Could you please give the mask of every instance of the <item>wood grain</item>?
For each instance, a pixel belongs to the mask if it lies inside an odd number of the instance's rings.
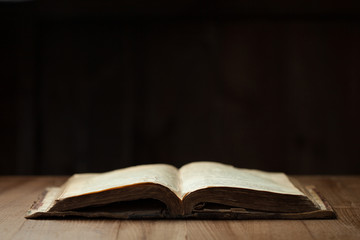
[[[0,239],[82,239],[90,240],[95,239],[295,239],[360,239],[360,176],[299,176],[295,177],[303,184],[312,184],[316,186],[324,197],[328,200],[335,210],[338,216],[337,220],[247,220],[225,221],[198,220],[180,221],[159,220],[151,221],[133,221],[100,219],[96,220],[77,219],[57,220],[28,220],[24,218],[25,213],[40,192],[47,186],[57,186],[65,181],[67,177],[10,177],[2,176],[0,180]]]

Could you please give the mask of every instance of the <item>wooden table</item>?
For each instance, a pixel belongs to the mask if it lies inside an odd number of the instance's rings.
[[[88,240],[95,239],[287,239],[360,239],[360,176],[296,176],[298,180],[304,184],[313,184],[332,205],[339,217],[335,220],[234,220],[230,221],[196,220],[181,221],[153,220],[92,220],[83,219],[61,220],[24,220],[24,214],[43,189],[48,186],[61,185],[67,177],[24,177],[2,176],[0,180],[0,240],[11,239],[84,239]]]

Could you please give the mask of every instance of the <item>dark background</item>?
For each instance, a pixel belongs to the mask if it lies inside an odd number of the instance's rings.
[[[360,168],[360,113],[360,8],[351,1],[219,1],[95,1],[70,1],[41,0],[37,1],[0,1],[0,77],[1,81],[0,94],[0,174],[71,174],[75,172],[98,172],[139,164],[164,162],[180,166],[191,161],[219,161],[241,167],[306,174],[360,174]]]

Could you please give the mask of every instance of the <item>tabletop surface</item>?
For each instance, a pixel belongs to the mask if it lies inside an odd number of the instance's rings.
[[[206,220],[118,220],[100,219],[94,220],[82,219],[56,220],[25,220],[24,215],[33,202],[45,187],[61,185],[67,178],[62,176],[43,176],[39,177],[33,176],[1,176],[0,181],[0,239],[68,239],[84,239],[88,240],[95,239],[296,239],[360,239],[360,176],[295,176],[302,184],[315,185],[321,194],[327,199],[334,209],[337,215],[337,219],[327,220]]]

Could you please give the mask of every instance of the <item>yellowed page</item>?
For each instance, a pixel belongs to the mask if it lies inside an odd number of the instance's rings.
[[[182,181],[182,190],[181,199],[188,193],[201,189],[211,187],[229,187],[249,189],[255,190],[272,192],[284,194],[301,195],[305,195],[292,184],[284,173],[272,173],[255,170],[236,168],[232,166],[214,162],[195,162],[183,166],[179,171],[180,177]]]
[[[75,174],[69,179],[63,188],[64,188],[57,200],[60,200],[65,198],[88,194],[126,186],[143,183],[153,183],[162,185],[168,188],[179,196],[181,195],[180,190],[180,186],[178,173],[178,169],[170,165],[164,164],[151,164],[149,165],[143,165],[126,168],[98,174],[95,173],[91,174]]]

